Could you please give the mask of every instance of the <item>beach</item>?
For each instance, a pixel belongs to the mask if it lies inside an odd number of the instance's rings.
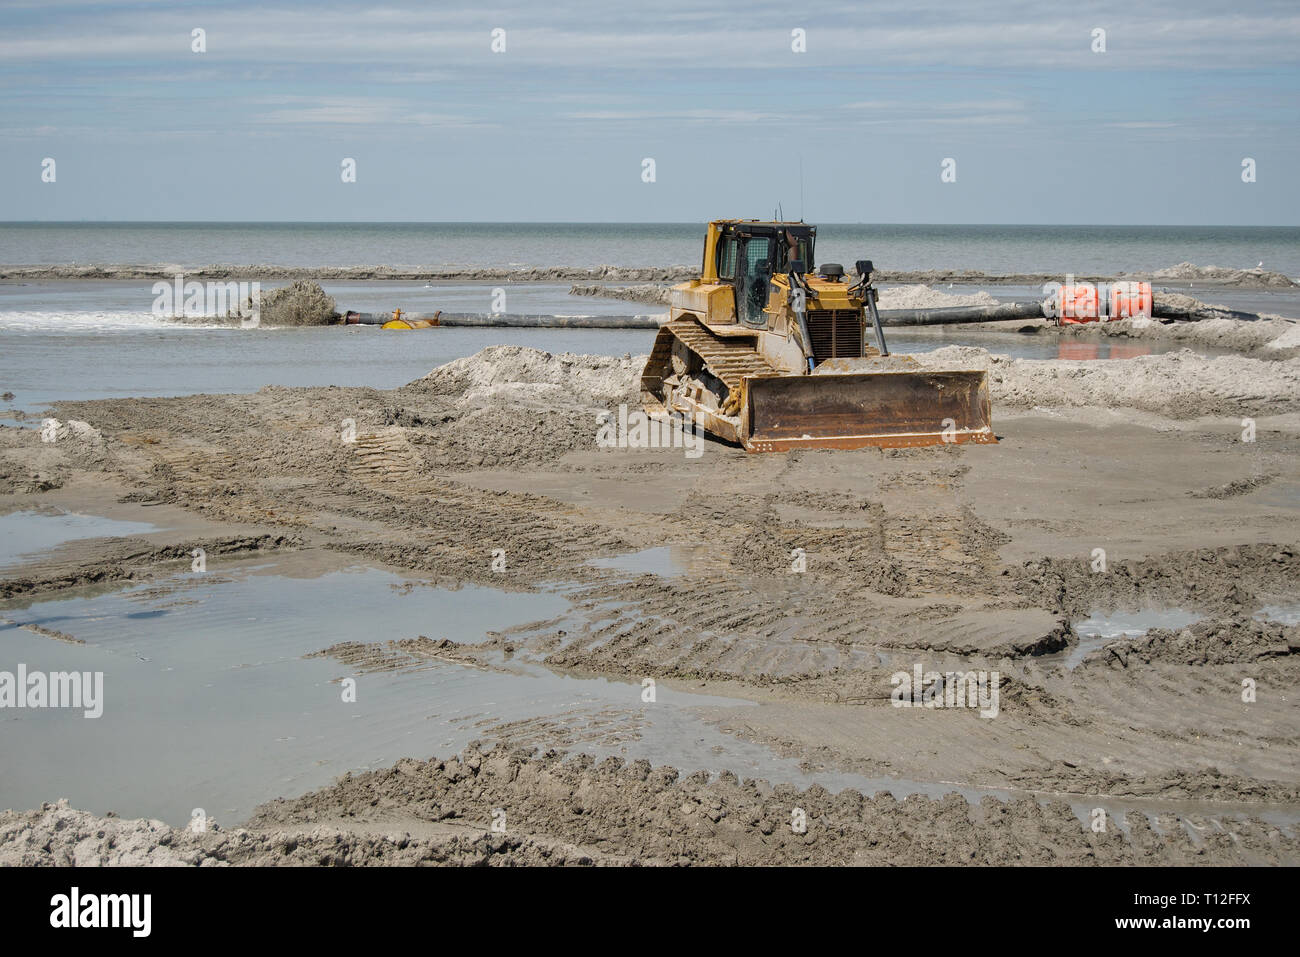
[[[11,339],[43,373],[38,403],[16,387],[0,435],[1,516],[16,544],[0,563],[6,650],[32,667],[92,667],[105,673],[104,717],[84,724],[19,713],[0,819],[0,863],[1297,864],[1300,778],[1293,700],[1300,649],[1300,345],[1286,288],[1232,274],[1210,293],[1179,281],[1205,298],[1278,295],[1276,319],[1130,320],[1064,329],[1035,321],[891,333],[924,367],[988,370],[997,445],[752,454],[710,439],[670,448],[601,447],[597,422],[639,408],[639,374],[654,333],[634,331],[170,328],[126,309],[136,324],[79,336],[48,314],[10,312]],[[526,274],[539,303],[561,302],[574,282],[663,284],[662,268],[582,266]],[[51,378],[64,350],[173,358],[110,378]],[[998,284],[979,281],[950,289],[899,283],[881,303],[985,302]],[[47,752],[82,754],[84,763],[41,778],[15,770]],[[614,293],[570,298],[614,315],[658,308]],[[964,674],[982,675],[980,708],[959,703]],[[456,277],[465,296],[488,295],[495,275]],[[939,702],[900,693],[936,674]],[[56,294],[121,271],[97,267]]]

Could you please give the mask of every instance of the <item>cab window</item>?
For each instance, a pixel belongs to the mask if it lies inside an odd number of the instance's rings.
[[[808,237],[796,237],[796,242],[793,250],[783,236],[780,243],[779,271],[783,272],[787,271],[791,260],[796,258],[802,261],[809,271],[813,268],[811,243]]]
[[[737,242],[734,236],[724,236],[719,240],[717,271],[720,278],[724,280],[733,280],[736,275]]]
[[[797,250],[798,258],[804,263],[806,268],[812,269],[812,259],[808,241],[804,238],[797,241]]]

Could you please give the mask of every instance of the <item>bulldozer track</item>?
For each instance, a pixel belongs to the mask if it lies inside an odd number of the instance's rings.
[[[424,473],[421,461],[406,439],[402,429],[392,427],[365,434],[358,435],[353,446],[352,472],[362,481],[394,481],[406,483],[420,480]]]
[[[236,478],[239,471],[238,461],[235,455],[223,447],[190,439],[180,439],[163,430],[151,430],[147,432],[130,432],[121,434],[118,439],[124,445],[140,452],[152,467],[164,469],[171,474],[171,482],[189,485],[207,486]]]
[[[684,318],[671,321],[664,327],[700,357],[709,371],[726,384],[730,392],[723,412],[732,412],[738,404],[742,389],[742,381],[745,376],[776,376],[781,374],[754,349],[754,340],[747,338],[725,338],[715,335],[695,318]],[[656,340],[650,362],[666,363],[671,349],[671,338],[660,335]]]

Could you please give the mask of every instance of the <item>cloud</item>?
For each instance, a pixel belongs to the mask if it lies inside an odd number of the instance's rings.
[[[636,111],[624,111],[612,110],[573,112],[561,114],[562,118],[605,122],[622,121],[643,122],[653,120],[680,120],[700,122],[737,123],[753,123],[791,120],[791,115],[749,110],[686,109],[682,110]]]
[[[1255,10],[1200,0],[1182,3],[1158,0],[1140,5],[1080,0],[1067,9],[1024,2],[964,6],[930,0],[879,5],[868,19],[852,4],[831,4],[814,15],[780,2],[755,2],[741,19],[728,9],[700,11],[684,0],[662,0],[651,10],[576,3],[541,10],[523,2],[507,3],[487,14],[478,7],[395,3],[376,8],[328,2],[301,9],[243,3],[179,7],[97,4],[76,17],[42,17],[42,8],[0,14],[0,59],[9,60],[100,60],[188,56],[190,30],[199,25],[208,32],[208,56],[240,61],[318,62],[390,65],[393,74],[457,66],[488,70],[525,64],[627,70],[674,63],[691,72],[719,67],[750,70],[913,65],[952,69],[974,66],[1008,69],[1076,67],[1105,70],[1139,65],[1145,69],[1222,69],[1239,65],[1292,64],[1300,35],[1300,16],[1292,5],[1262,3]],[[792,54],[789,33],[796,24],[808,31],[808,53]],[[490,30],[498,25],[508,31],[506,53],[490,52]],[[1106,28],[1108,53],[1093,54],[1091,31]]]
[[[855,123],[896,127],[923,126],[981,127],[991,126],[1025,125],[1030,122],[1027,103],[1016,99],[1001,99],[929,102],[919,98],[911,100],[874,100],[849,102],[841,108],[853,112]]]
[[[600,217],[692,216],[722,200],[740,206],[799,188],[795,151],[803,155],[810,194],[832,179],[878,184],[852,211],[836,199],[837,216],[871,217],[880,203],[895,215],[942,220],[945,215],[1003,217],[998,190],[1054,190],[1066,178],[1125,191],[1142,176],[1119,178],[1120,163],[1149,164],[1152,144],[1175,143],[1151,178],[1184,183],[1201,176],[1191,196],[1214,192],[1221,165],[1211,154],[1267,156],[1278,170],[1300,154],[1300,10],[1292,0],[1073,0],[1067,7],[1026,0],[959,4],[937,0],[875,0],[868,13],[854,0],[799,6],[776,0],[703,5],[685,0],[661,0],[650,7],[577,0],[542,6],[523,0],[494,0],[492,5],[383,0],[373,7],[346,0],[202,0],[188,4],[151,0],[21,0],[0,6],[0,106],[8,136],[36,155],[83,156],[88,171],[120,163],[122,189],[95,201],[152,208],[155,181],[132,166],[147,153],[177,188],[192,188],[206,162],[257,183],[260,169],[303,167],[332,143],[353,155],[368,144],[419,181],[422,157],[435,156],[469,191],[498,197],[500,218],[528,217],[552,203],[576,207],[598,182]],[[1246,192],[1230,163],[1222,202],[1245,217],[1293,219],[1299,195],[1286,177],[1270,177]],[[958,190],[928,191],[939,179],[931,168],[912,185],[917,158],[931,155],[971,157],[963,183],[979,170],[1015,170],[957,211]],[[1107,150],[1027,168],[1028,145],[1074,141],[1083,128]],[[34,216],[70,187],[32,193],[21,176],[0,187],[0,206]],[[287,210],[290,194],[311,197],[310,182],[263,183],[255,209]],[[654,151],[663,181],[651,190],[628,161]],[[373,177],[365,189],[328,197],[357,204],[350,216],[381,194]],[[393,207],[405,216],[411,187],[395,172]],[[190,30],[206,29],[208,53],[191,53]],[[490,30],[507,30],[507,52],[492,53]],[[807,53],[791,51],[794,27],[807,29]],[[1107,30],[1107,53],[1092,53],[1092,30]],[[438,197],[437,216],[458,208],[459,195]],[[460,215],[489,215],[476,205]]]
[[[259,98],[256,102],[281,107],[252,116],[254,122],[279,126],[292,125],[349,126],[411,126],[456,129],[495,126],[460,115],[428,112],[407,101],[395,99],[352,97],[275,96]]]

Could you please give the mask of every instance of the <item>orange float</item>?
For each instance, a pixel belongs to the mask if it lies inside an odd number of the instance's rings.
[[[1098,321],[1101,317],[1099,296],[1097,288],[1088,282],[1078,284],[1064,284],[1057,287],[1056,296],[1056,312],[1059,322],[1063,324],[1073,324]]]
[[[1111,320],[1130,318],[1151,318],[1153,314],[1153,296],[1151,284],[1147,282],[1126,281],[1112,284],[1109,291],[1109,306],[1108,315]]]

